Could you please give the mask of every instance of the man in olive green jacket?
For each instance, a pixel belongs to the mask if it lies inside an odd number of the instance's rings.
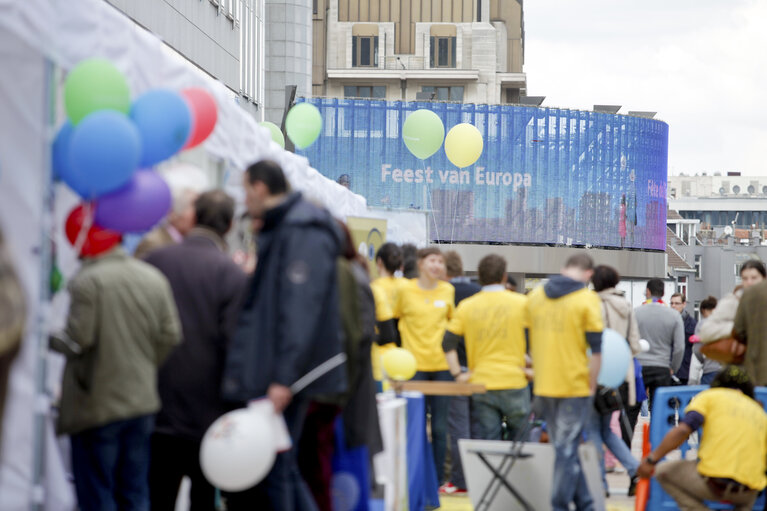
[[[72,465],[80,510],[129,509],[148,509],[149,438],[153,428],[154,414],[161,408],[156,386],[158,368],[181,338],[178,315],[169,283],[156,268],[128,256],[120,247],[97,257],[83,259],[81,268],[69,285],[71,304],[65,333],[53,348],[66,352],[67,362],[63,379],[58,432],[71,435]]]
[[[735,318],[733,332],[736,338],[747,345],[744,363],[744,367],[755,386],[767,386],[767,280],[752,286],[745,290],[739,304]]]

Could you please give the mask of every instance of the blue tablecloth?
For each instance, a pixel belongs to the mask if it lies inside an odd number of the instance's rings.
[[[419,511],[429,508],[436,508],[440,507],[438,480],[431,447],[427,437],[426,429],[425,399],[423,394],[415,392],[406,392],[401,395],[407,400],[407,461],[409,496],[409,511]]]

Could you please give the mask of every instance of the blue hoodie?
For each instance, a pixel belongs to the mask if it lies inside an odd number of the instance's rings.
[[[556,275],[551,277],[549,281],[544,285],[544,290],[548,298],[555,299],[560,298],[566,295],[579,290],[586,286],[583,283],[562,275]]]

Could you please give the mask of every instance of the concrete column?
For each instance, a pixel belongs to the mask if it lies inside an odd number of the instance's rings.
[[[280,126],[285,105],[285,86],[290,85],[297,85],[297,96],[311,96],[312,64],[312,0],[265,0],[265,119]]]

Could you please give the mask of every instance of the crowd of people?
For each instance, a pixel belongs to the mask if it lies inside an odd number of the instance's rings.
[[[457,441],[462,438],[527,440],[532,419],[542,419],[555,453],[551,501],[553,510],[594,509],[577,453],[582,440],[592,441],[601,454],[605,445],[627,470],[632,495],[639,477],[649,477],[656,462],[701,426],[707,429],[699,451],[700,462],[668,462],[658,466],[658,480],[684,509],[706,509],[694,503],[713,496],[746,506],[765,485],[767,417],[754,400],[753,386],[767,383],[766,271],[762,262],[748,261],[741,269],[742,286],[718,302],[712,297],[702,303],[699,323],[687,312],[685,296],[675,292],[666,306],[664,282],[654,278],[647,283],[646,302],[635,309],[619,289],[620,276],[611,266],[597,266],[586,252],[570,256],[559,274],[527,293],[518,293],[504,258],[492,253],[480,259],[475,281],[467,277],[458,253],[384,243],[375,256],[377,278],[371,281],[367,260],[357,253],[347,226],[290,188],[278,164],[265,160],[249,166],[243,178],[248,219],[256,233],[256,258],[235,262],[225,241],[235,219],[235,201],[221,190],[182,195],[168,220],[147,236],[134,257],[120,247],[98,257],[86,257],[69,286],[71,305],[65,330],[51,337],[51,347],[67,356],[59,408],[58,431],[71,437],[72,469],[80,510],[173,509],[183,476],[191,479],[191,510],[211,510],[221,498],[228,509],[331,510],[332,459],[340,420],[346,447],[366,446],[370,457],[383,449],[375,401],[386,377],[381,358],[397,345],[414,354],[417,380],[479,384],[487,390],[467,397],[425,396],[431,444],[441,492],[456,495],[467,491]],[[264,397],[284,416],[294,447],[279,454],[266,479],[247,491],[218,494],[200,468],[199,449],[207,428],[223,413]],[[646,460],[633,459],[630,445],[643,402],[660,387],[700,382],[713,386],[692,401],[679,424]],[[632,354],[625,381],[616,391],[618,406],[598,410],[602,334],[609,327],[626,339]],[[707,359],[699,347],[732,336],[745,348],[743,370]],[[293,386],[301,377],[342,353],[346,360],[298,392]],[[742,435],[729,435],[744,418],[749,424]]]

